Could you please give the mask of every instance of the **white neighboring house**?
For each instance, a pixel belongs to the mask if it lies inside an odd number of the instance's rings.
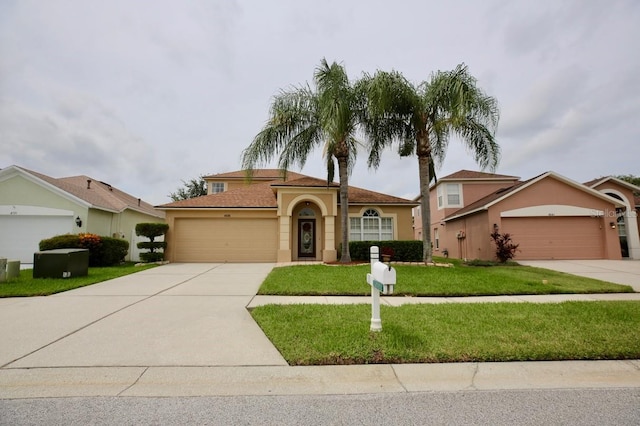
[[[54,178],[13,165],[0,170],[0,256],[30,264],[41,240],[63,234],[91,233],[104,236],[126,239],[130,244],[127,260],[137,261],[138,251],[135,247],[135,227],[137,223],[150,222],[164,222],[165,212],[156,209],[151,205],[110,185],[87,176],[77,176],[61,178]]]

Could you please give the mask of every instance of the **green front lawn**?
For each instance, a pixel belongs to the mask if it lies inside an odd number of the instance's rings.
[[[454,267],[431,267],[408,265],[393,265],[397,273],[397,283],[394,290],[394,295],[427,296],[472,296],[495,295],[574,293],[593,293],[634,292],[631,287],[528,266],[498,266],[488,267],[466,266],[457,262]],[[370,265],[352,266],[303,265],[274,268],[260,288],[259,294],[269,295],[370,295],[370,287],[366,282],[366,275],[370,270]]]
[[[404,305],[400,307],[381,306],[382,332],[370,332],[371,305],[265,305],[252,310],[253,317],[290,365],[391,363],[459,362],[606,359],[640,359],[640,301],[624,302],[568,302],[556,304],[503,303]]]
[[[133,263],[126,263],[122,265],[109,267],[91,267],[88,272],[88,276],[82,277],[60,278],[33,278],[31,269],[20,270],[20,277],[0,284],[0,297],[44,296],[69,290],[93,284],[148,269],[157,266],[154,264],[141,266],[137,266]]]

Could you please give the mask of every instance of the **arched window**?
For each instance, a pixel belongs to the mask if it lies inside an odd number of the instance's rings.
[[[310,208],[307,207],[302,209],[299,214],[299,217],[313,217],[315,216],[315,212]]]
[[[374,209],[367,209],[361,217],[354,217],[350,218],[350,240],[355,241],[374,241],[393,240],[393,219],[390,217],[381,217],[378,211]]]

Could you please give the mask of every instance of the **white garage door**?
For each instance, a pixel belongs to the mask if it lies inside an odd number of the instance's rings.
[[[511,234],[514,242],[519,245],[520,252],[516,252],[516,259],[542,260],[549,259],[602,259],[604,255],[604,237],[599,218],[583,217],[520,217],[518,218],[503,218],[502,223],[503,232]]]
[[[247,219],[227,218],[205,219],[179,218],[174,221],[173,241],[168,243],[173,245],[175,262],[275,262],[277,257],[277,219]]]
[[[33,264],[33,256],[35,252],[39,250],[39,242],[44,239],[50,238],[54,236],[73,232],[73,216],[33,216],[11,215],[0,215],[0,257],[5,257],[11,259],[17,259],[24,263]]]

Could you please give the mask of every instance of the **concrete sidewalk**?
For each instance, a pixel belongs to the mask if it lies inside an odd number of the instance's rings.
[[[279,298],[255,296],[262,281],[272,268],[272,264],[170,264],[109,281],[47,297],[0,299],[0,398],[17,398],[59,396],[148,396],[326,394],[482,389],[603,387],[640,387],[640,361],[598,361],[379,365],[290,367],[252,319],[245,307],[269,303],[370,303],[370,297],[310,298]],[[566,300],[639,300],[640,294],[602,295],[529,296],[481,298],[383,298],[385,304],[394,305],[406,303],[499,302],[542,302]]]

